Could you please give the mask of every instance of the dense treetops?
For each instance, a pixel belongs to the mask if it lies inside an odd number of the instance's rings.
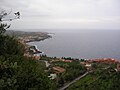
[[[0,89],[3,90],[26,90],[30,89],[39,90],[54,90],[54,86],[52,82],[48,79],[46,74],[45,73],[41,68],[42,68],[40,64],[37,61],[30,58],[23,57],[23,54],[24,48],[15,38],[7,36],[0,35]]]

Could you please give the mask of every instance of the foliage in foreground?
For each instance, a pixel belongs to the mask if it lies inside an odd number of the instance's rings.
[[[48,79],[46,74],[41,68],[41,66],[37,61],[30,58],[23,57],[23,53],[24,47],[17,42],[17,40],[11,37],[7,36],[0,35],[0,90],[54,90],[55,88],[53,82]]]

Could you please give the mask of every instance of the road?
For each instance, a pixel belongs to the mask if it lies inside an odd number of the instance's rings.
[[[60,90],[64,90],[69,87],[69,86],[77,81],[88,74],[90,72],[87,72],[82,75],[78,77],[72,81],[68,83],[59,89]]]
[[[84,77],[89,73],[93,72],[93,70],[89,71],[88,73],[88,71],[82,75],[78,77],[72,81],[66,84],[62,87],[58,90],[65,90],[66,89],[71,85],[83,77]],[[105,70],[109,68],[109,66],[105,68],[102,69],[106,69]]]

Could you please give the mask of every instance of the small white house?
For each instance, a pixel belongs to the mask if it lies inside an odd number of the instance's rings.
[[[57,78],[57,75],[55,74],[50,74],[50,76],[48,76],[49,78],[53,80],[53,79]]]
[[[91,64],[88,63],[84,66],[87,67],[91,67]]]

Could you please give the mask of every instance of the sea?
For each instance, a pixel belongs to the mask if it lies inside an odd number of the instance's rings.
[[[47,30],[42,32],[48,32],[53,37],[39,42],[31,42],[28,44],[32,45],[36,45],[38,49],[48,56],[53,57],[60,57],[58,58],[65,57],[69,57],[83,59],[87,59],[104,58],[110,58],[119,59],[120,61],[120,30]]]

